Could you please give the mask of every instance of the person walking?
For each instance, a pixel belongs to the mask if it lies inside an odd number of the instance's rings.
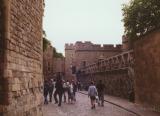
[[[58,106],[61,106],[62,100],[62,95],[64,90],[63,89],[63,84],[60,74],[58,74],[57,81],[55,86],[56,90],[54,95],[55,101],[55,103],[58,103]],[[59,97],[59,102],[57,99],[57,94]]]
[[[91,82],[91,85],[89,86],[88,93],[88,97],[90,97],[91,103],[91,109],[95,109],[95,103],[96,97],[98,94],[96,87],[94,84],[94,82]]]
[[[77,83],[74,81],[72,81],[73,89],[73,99],[76,103],[76,97],[77,87]]]
[[[68,88],[66,88],[68,96],[68,103],[70,103],[71,97],[70,84],[70,83],[67,79],[66,86]]]
[[[81,91],[81,84],[78,80],[77,84],[78,88],[78,91]]]
[[[52,78],[49,82],[49,102],[52,102],[52,98],[54,87]]]
[[[58,102],[57,96],[58,94],[56,85],[57,81],[56,79],[55,82],[55,89],[54,96],[55,104],[59,103]]]
[[[70,82],[69,86],[68,97],[68,103],[72,103],[70,104],[74,103],[74,99],[73,86],[73,82]]]
[[[97,87],[99,100],[100,103],[98,103],[99,105],[104,106],[104,96],[105,86],[102,82],[102,80],[99,80],[99,81],[96,87]]]
[[[49,85],[47,80],[45,80],[44,83],[44,104],[48,104],[48,100],[47,97],[49,93]]]
[[[64,103],[66,103],[66,95],[67,89],[67,85],[65,80],[63,80],[63,93],[64,99]]]

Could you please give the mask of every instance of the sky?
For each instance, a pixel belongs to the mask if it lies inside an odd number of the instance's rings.
[[[126,3],[130,0],[45,0],[45,9],[43,23],[43,27],[46,32],[47,38],[47,39],[51,41],[52,45],[56,48],[58,52],[62,52],[64,55],[64,47],[65,43],[74,43],[77,41],[92,41],[92,43],[99,44],[121,44],[121,39],[124,32],[123,22],[121,21],[123,17],[122,16],[122,3]]]

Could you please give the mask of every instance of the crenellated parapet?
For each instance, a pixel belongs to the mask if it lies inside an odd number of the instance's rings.
[[[98,44],[93,44],[93,43],[89,41],[81,42],[83,41],[78,41],[74,44],[65,44],[65,50],[71,50],[72,49],[76,51],[121,51],[122,47],[122,45],[120,44],[116,45],[110,44],[102,44],[104,45]]]
[[[65,63],[65,67],[66,77],[69,78],[73,76],[73,75],[70,69],[71,65],[77,66],[76,67],[77,71],[78,70],[82,67],[86,66],[86,64],[90,64],[90,63],[94,62],[99,59],[103,59],[114,55],[119,54],[122,52],[122,45],[105,44],[103,45],[99,44],[95,44],[89,41],[81,42],[83,41],[78,41],[74,44],[65,44],[65,57],[66,55]]]
[[[75,49],[75,45],[73,44],[67,44],[69,43],[65,44],[65,50],[74,50]]]

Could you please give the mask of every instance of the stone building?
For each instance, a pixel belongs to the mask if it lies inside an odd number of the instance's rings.
[[[43,6],[43,0],[1,0],[0,3],[0,116],[42,116],[42,92],[43,85],[42,70],[43,66],[42,61],[43,57],[42,52],[42,28]]]
[[[64,77],[65,73],[65,58],[63,57],[56,58],[55,56],[54,61],[54,70],[53,68],[54,76],[58,75],[56,74],[59,73]]]
[[[65,66],[64,67],[65,62],[65,58],[63,56],[59,55],[61,53],[57,53],[56,49],[52,46],[50,42],[48,42],[45,49],[43,53],[43,71],[44,79],[47,79],[56,78],[57,73],[59,73],[63,76],[64,76],[64,72]]]
[[[76,73],[82,68],[98,60],[100,60],[108,57],[113,56],[122,52],[122,45],[116,45],[116,46],[108,44],[105,44],[102,46],[98,44],[94,44],[88,41],[84,42],[79,41],[74,44],[66,44],[65,47],[65,70],[66,78],[70,79],[74,79],[76,77],[75,73]]]
[[[43,53],[43,71],[44,79],[48,79],[53,77],[54,73],[54,67],[55,69],[54,64],[55,63],[54,60],[55,60],[54,55],[54,49],[50,43],[49,42],[46,46],[46,48]]]

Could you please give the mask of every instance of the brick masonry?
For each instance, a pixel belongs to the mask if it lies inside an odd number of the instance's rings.
[[[136,42],[134,47],[135,57],[135,67],[134,65],[135,71],[135,84],[136,102],[145,105],[153,106],[154,110],[156,110],[160,111],[160,71],[160,30],[157,30],[146,35],[137,41]]]
[[[104,44],[103,47],[99,44],[94,44],[89,41],[84,42],[78,41],[74,44],[66,44],[65,47],[65,70],[66,78],[69,79],[74,79],[75,77],[76,76],[72,74],[71,67],[74,66],[75,66],[77,71],[84,66],[84,62],[85,62],[85,66],[90,64],[98,60],[98,59],[105,58],[118,54],[122,52],[122,45],[117,45],[115,46],[111,44]]]
[[[3,114],[5,116],[42,116],[42,90],[43,84],[42,71],[43,67],[42,62],[42,27],[43,5],[43,0],[2,0],[4,6],[6,6],[2,9],[5,13],[5,22],[1,21],[6,25],[4,25],[5,37],[1,37],[0,44],[4,43],[5,39],[5,46],[0,46],[4,51],[0,53],[2,53],[3,59],[0,60],[1,66],[5,66],[0,71],[4,72],[0,80],[5,80],[5,85],[1,83],[2,88],[6,88],[5,91],[7,90],[7,94],[5,103],[0,103],[0,110]],[[2,95],[5,96],[5,94]]]
[[[106,72],[93,74],[91,75],[82,75],[80,80],[80,82],[82,82],[84,86],[85,87],[89,85],[91,81],[94,81],[96,85],[100,79],[101,80],[102,80],[105,85],[105,93],[108,95],[119,97],[126,99],[130,99],[131,95],[130,91],[131,92],[133,92],[133,78],[131,78],[128,74],[128,70],[124,69],[126,70],[118,70]]]
[[[62,75],[63,76],[64,76],[65,68],[65,58],[63,57],[61,58],[55,58],[54,61],[54,74],[61,73]]]
[[[47,46],[46,48],[43,52],[43,71],[44,79],[56,79],[58,73],[59,73],[63,76],[64,76],[65,66],[65,58],[63,57],[57,57],[56,54],[57,54],[55,48],[51,45],[50,41],[48,44],[47,42]]]
[[[43,55],[43,74],[45,79],[48,79],[53,77],[54,73],[54,67],[55,69],[54,65],[55,60],[54,62],[55,59],[54,56],[55,55],[54,53],[54,49],[50,43],[48,43],[47,46],[48,47],[44,50]]]
[[[134,76],[133,63],[134,59],[133,54],[133,50],[128,50],[130,51],[124,52],[115,56],[109,57],[103,60],[101,60],[92,64],[89,65],[82,69],[80,74],[77,79],[82,83],[85,87],[88,86],[91,81],[93,81],[96,83],[100,80],[102,80],[106,87],[105,90],[106,90],[106,94],[123,98],[128,99],[132,101],[134,101]]]
[[[106,94],[115,96],[127,99],[130,99],[130,92],[133,91],[133,79],[129,76],[128,71],[127,69],[123,69],[125,70],[120,70],[105,72],[107,73],[98,74],[95,79],[96,81],[94,82],[96,82],[101,79],[105,84],[106,88],[105,91],[106,89]]]

